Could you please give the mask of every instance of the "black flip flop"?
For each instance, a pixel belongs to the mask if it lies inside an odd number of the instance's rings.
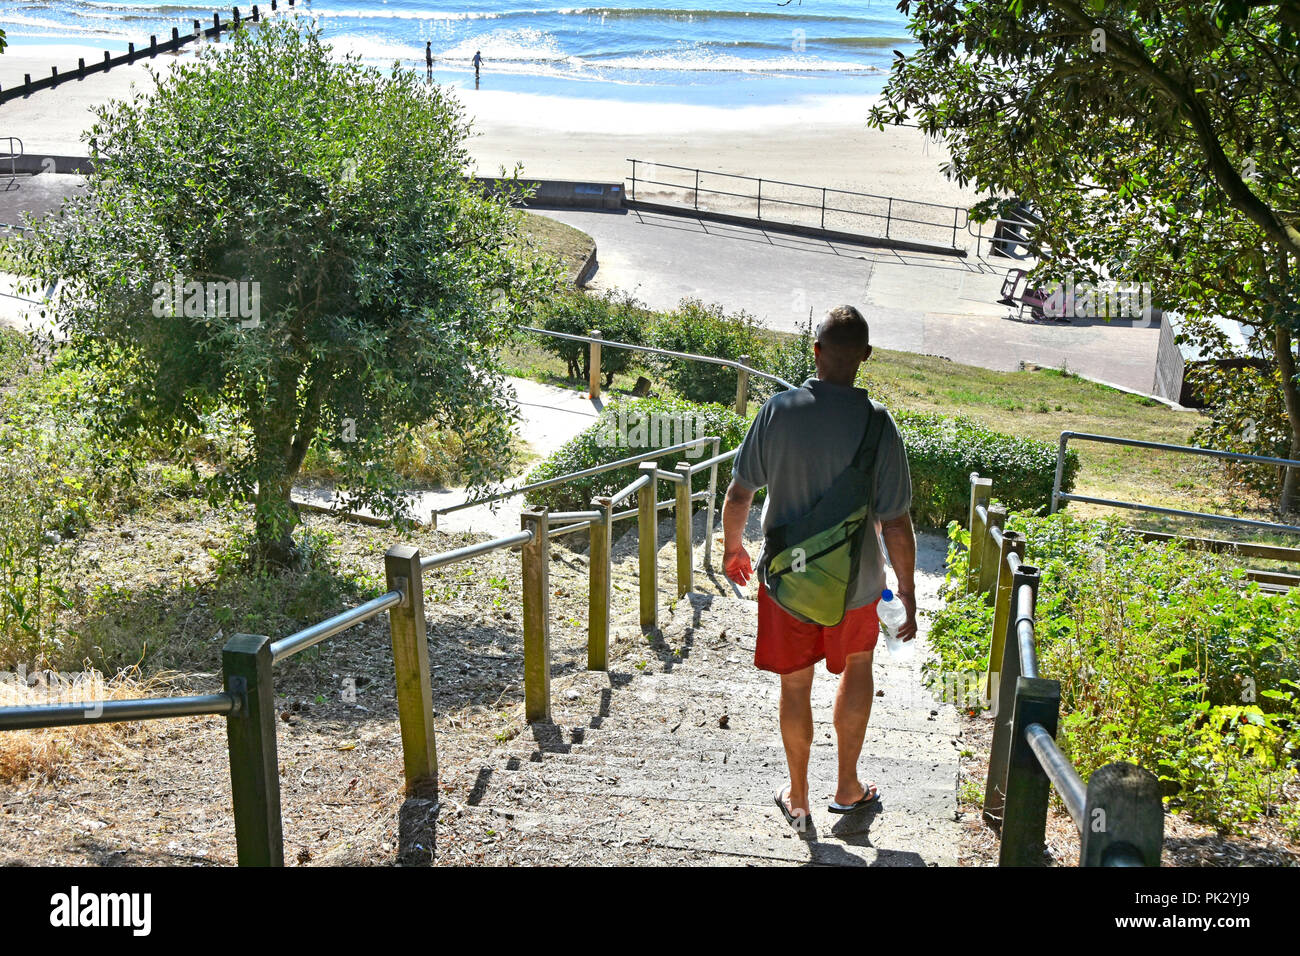
[[[879,788],[872,784],[866,791],[863,798],[851,805],[843,805],[832,801],[827,808],[829,813],[840,814],[849,814],[877,803],[880,798]]]
[[[791,812],[784,799],[785,790],[778,790],[775,795],[775,801],[786,820],[788,824],[800,832],[804,832],[807,828],[810,818],[810,814],[806,814],[798,816]]]

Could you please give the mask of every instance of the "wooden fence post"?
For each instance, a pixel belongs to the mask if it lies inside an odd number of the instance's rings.
[[[985,697],[996,705],[996,674],[1000,673],[1004,644],[1007,634],[1007,621],[1012,614],[1011,605],[1014,599],[1012,588],[1013,572],[1008,564],[1008,556],[1013,553],[1023,559],[1026,542],[1018,532],[1004,531],[1001,545],[998,549],[998,567],[995,589],[994,615],[985,691]]]
[[[639,464],[640,475],[649,477],[649,482],[638,491],[639,610],[641,627],[645,632],[658,628],[657,567],[657,461],[649,461]]]
[[[239,708],[226,717],[232,797],[237,847],[237,858],[239,866],[283,866],[283,843],[272,665],[271,642],[268,637],[236,633],[222,648],[223,688],[241,702]]]
[[[1164,818],[1161,785],[1155,776],[1142,768],[1126,763],[1111,763],[1096,770],[1088,779],[1080,862],[1079,866],[1138,865],[1158,868],[1161,860]]]
[[[674,469],[683,479],[675,484],[675,531],[677,586],[677,595],[679,599],[693,590],[693,560],[692,527],[693,513],[691,497],[691,466],[689,462],[679,462]]]
[[[602,380],[601,370],[602,360],[602,349],[600,341],[594,341],[589,344],[589,399],[598,400],[601,394]],[[601,330],[593,330],[588,335],[594,339],[599,340],[603,337]]]
[[[980,566],[984,550],[984,542],[986,531],[985,523],[978,513],[979,506],[987,507],[991,499],[991,478],[981,478],[974,471],[971,475],[971,497],[969,521],[970,539],[968,549],[968,566],[966,588],[966,593],[973,593],[977,590],[980,573]]]
[[[532,531],[532,540],[522,546],[525,705],[526,719],[529,723],[550,720],[549,668],[550,664],[549,631],[549,533],[547,508],[531,507],[523,510],[521,517],[522,530]]]
[[[987,507],[988,520],[984,538],[984,548],[980,563],[978,591],[988,596],[990,605],[995,597],[994,592],[998,575],[998,558],[1000,551],[1000,543],[993,533],[996,529],[1000,533],[1004,527],[1007,513],[1005,506],[1000,504],[994,504]]]
[[[1025,730],[1030,724],[1039,723],[1054,739],[1057,732],[1060,696],[1060,682],[1045,679],[1020,677],[1016,680],[999,855],[999,866],[1045,866],[1044,850],[1050,781],[1025,737]]]
[[[749,371],[745,368],[738,369],[735,412],[742,417],[746,416],[749,385]],[[742,354],[737,361],[743,366],[748,366],[751,360],[750,356]]]
[[[588,670],[607,671],[608,661],[609,617],[611,601],[611,567],[613,508],[610,497],[598,497],[593,500],[593,507],[602,512],[602,517],[592,522],[590,528],[589,569],[589,611]]]
[[[390,548],[385,557],[385,570],[388,590],[403,592],[403,602],[389,610],[389,623],[395,668],[396,690],[403,747],[406,792],[436,798],[438,786],[436,747],[420,552],[416,547],[398,545]]]
[[[1006,632],[998,664],[997,677],[992,683],[991,692],[997,696],[993,700],[995,719],[990,750],[989,768],[983,806],[983,817],[992,827],[999,828],[1003,814],[1010,749],[1016,683],[1023,670],[1017,633],[1021,618],[1015,597],[1025,585],[1031,589],[1028,620],[1032,623],[1039,581],[1038,568],[1022,564],[1015,573],[1012,582],[1012,613],[1008,614]]]

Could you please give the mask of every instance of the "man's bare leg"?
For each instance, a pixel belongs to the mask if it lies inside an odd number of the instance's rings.
[[[792,813],[796,816],[809,813],[808,767],[813,736],[813,721],[811,705],[811,691],[814,674],[814,665],[781,677],[780,727],[790,775],[790,788],[787,802]]]
[[[866,787],[858,780],[857,767],[869,719],[874,693],[873,666],[874,651],[847,655],[845,668],[839,680],[833,715],[837,738],[838,766],[838,778],[835,802],[844,805],[851,805],[866,796]]]

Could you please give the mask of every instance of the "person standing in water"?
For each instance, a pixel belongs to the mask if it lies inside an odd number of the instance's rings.
[[[431,48],[431,41],[426,41],[426,49],[425,53],[426,65],[426,72],[431,75],[432,71],[433,59]]]
[[[475,73],[476,81],[479,79],[480,68],[483,61],[480,51],[476,51],[473,57],[472,61]]]

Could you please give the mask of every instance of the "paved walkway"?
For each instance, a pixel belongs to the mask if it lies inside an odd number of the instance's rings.
[[[1134,327],[1131,322],[1030,322],[1008,317],[1008,308],[997,303],[1010,259],[985,260],[854,246],[675,216],[632,211],[607,213],[572,210],[547,210],[542,213],[590,233],[597,242],[598,268],[592,287],[629,289],[654,309],[668,309],[688,295],[751,313],[776,330],[791,330],[842,301],[862,306],[870,323],[873,343],[887,349],[937,355],[988,368],[1013,371],[1022,361],[1071,371],[1142,392],[1152,391],[1159,329]]]
[[[542,460],[594,422],[599,412],[598,402],[593,402],[581,392],[524,379],[512,378],[508,380],[514,390],[520,415],[516,430],[530,452]],[[516,495],[492,505],[483,505],[465,509],[438,519],[438,531],[451,533],[470,531],[499,536],[519,531],[523,495]],[[427,522],[433,509],[459,504],[472,496],[464,487],[440,490],[409,493],[415,517]],[[295,500],[325,507],[330,507],[334,497],[329,489],[299,487],[294,489]],[[523,482],[522,474],[507,482],[511,485]]]
[[[920,687],[919,654],[902,664],[882,649],[877,655],[875,703],[859,768],[862,776],[881,787],[880,805],[842,818],[825,810],[835,782],[835,743],[831,713],[836,681],[820,667],[814,686],[814,745],[810,771],[813,804],[812,825],[802,835],[785,823],[772,798],[787,777],[778,728],[779,680],[752,667],[757,612],[754,602],[696,593],[678,602],[662,623],[662,635],[614,661],[608,674],[580,673],[555,694],[552,724],[536,724],[478,768],[476,779],[463,781],[464,802],[451,798],[443,813],[471,813],[501,836],[499,845],[514,860],[614,865],[631,863],[818,864],[899,866],[956,865],[960,825],[957,821],[957,776],[960,745],[955,710],[936,702]],[[922,605],[933,606],[941,576],[943,539],[923,535],[917,591]]]

